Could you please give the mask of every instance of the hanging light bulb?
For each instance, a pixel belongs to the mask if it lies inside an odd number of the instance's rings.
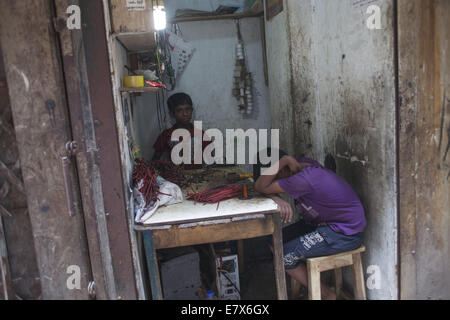
[[[154,8],[153,14],[154,20],[154,24],[155,30],[164,30],[166,27],[166,14],[164,10],[164,7],[160,6],[158,6]]]

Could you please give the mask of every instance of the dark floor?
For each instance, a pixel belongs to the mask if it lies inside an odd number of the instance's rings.
[[[240,289],[241,299],[246,300],[277,300],[277,294],[273,262],[273,256],[269,246],[273,240],[270,236],[244,239],[244,254],[243,269],[241,260],[238,262],[240,271]],[[233,254],[237,254],[237,241],[230,241],[222,243],[208,244],[168,249],[158,250],[158,257],[164,260],[185,253],[195,251],[199,253],[200,263],[200,272],[202,280],[202,287],[199,291],[199,296],[205,294],[207,289],[216,289],[216,278],[215,255],[225,247]],[[310,231],[309,227],[303,224],[293,224],[283,228],[283,241],[285,242],[296,236],[300,233],[306,233]],[[291,296],[290,287],[291,278],[286,274],[286,279],[289,299],[305,299],[307,294],[306,288],[301,288],[300,292],[295,294],[295,298]]]
[[[241,286],[241,299],[246,300],[273,300],[277,299],[275,279],[273,264],[273,260],[263,260],[265,261],[252,262],[246,265],[244,272],[242,272],[240,276]]]
[[[240,273],[241,289],[241,299],[246,300],[277,300],[277,295],[276,286],[272,252],[271,252],[267,243],[267,239],[263,238],[244,239],[245,263],[243,272]],[[288,292],[288,296],[290,299],[290,277],[286,274],[286,279]],[[302,296],[300,291],[299,295]]]
[[[263,238],[255,238],[253,239],[247,239],[244,241],[245,253],[244,267],[240,262],[240,283],[241,289],[240,291],[242,300],[277,300],[277,294],[274,269],[272,253],[266,243],[267,240]],[[295,297],[291,297],[290,282],[290,277],[286,274],[287,290],[289,299],[303,299],[307,298],[307,293],[306,288],[302,288],[299,292],[295,294]]]
[[[241,284],[241,300],[276,300],[277,298],[273,261],[270,259],[247,264],[243,273],[242,272],[240,278]],[[292,295],[290,285],[290,277],[286,274],[287,291],[289,300],[303,300],[307,299],[307,289],[302,286],[300,290]]]
[[[266,244],[265,238],[256,238],[252,239],[245,239],[244,244],[245,257],[244,266],[239,260],[240,278],[240,288],[241,300],[277,300],[277,294],[272,253]],[[205,288],[211,288],[215,287],[215,269],[214,260],[211,260],[209,245],[199,245],[201,246],[183,247],[182,248],[158,250],[161,259],[163,257],[168,258],[184,253],[196,251],[200,254],[200,270],[203,286]],[[286,274],[286,280],[288,295],[288,299],[299,300],[307,299],[307,290],[304,286],[293,297],[290,288],[291,278]],[[331,279],[327,273],[322,273],[322,280],[329,283]]]

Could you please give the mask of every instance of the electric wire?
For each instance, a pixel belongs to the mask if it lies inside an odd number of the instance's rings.
[[[220,268],[219,271],[219,275],[221,274],[225,275],[224,276],[237,291],[239,294],[240,296],[240,291],[237,287],[235,283],[227,276],[227,274],[230,275],[230,273],[226,270]]]

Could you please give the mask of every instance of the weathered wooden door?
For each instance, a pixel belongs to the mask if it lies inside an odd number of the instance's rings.
[[[53,1],[1,0],[0,23],[0,34],[19,150],[42,287],[43,299],[136,299],[136,290],[120,170],[120,159],[114,115],[102,2],[58,0]],[[81,28],[69,29],[66,21],[68,16],[80,15]]]
[[[450,12],[450,1],[446,0],[423,1],[419,0],[398,0],[399,103],[399,207],[400,211],[399,222],[400,230],[399,255],[400,299],[450,299],[450,279],[448,266],[450,262],[450,95],[450,41],[448,19]]]

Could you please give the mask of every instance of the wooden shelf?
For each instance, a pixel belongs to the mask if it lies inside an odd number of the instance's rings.
[[[163,88],[151,87],[121,87],[120,90],[122,92],[136,92],[140,93],[151,92],[157,92],[157,91],[162,89]]]
[[[118,39],[126,48],[129,52],[137,52],[152,51],[156,47],[155,32],[153,31],[146,32],[135,32],[113,33],[113,37]]]
[[[199,21],[217,20],[234,19],[238,19],[254,17],[259,17],[263,15],[265,13],[261,12],[246,12],[248,13],[232,14],[218,14],[193,16],[179,17],[173,18],[168,20],[168,23],[177,23],[182,22]]]
[[[113,33],[113,37],[120,41],[126,48],[129,52],[144,52],[153,51],[156,46],[156,38],[154,29],[149,31],[135,32],[125,32]],[[265,13],[262,11],[250,11],[245,13],[235,14],[215,14],[194,16],[190,16],[174,18],[168,20],[168,23],[173,23],[195,21],[210,21],[214,20],[237,19],[256,17],[261,17]]]

